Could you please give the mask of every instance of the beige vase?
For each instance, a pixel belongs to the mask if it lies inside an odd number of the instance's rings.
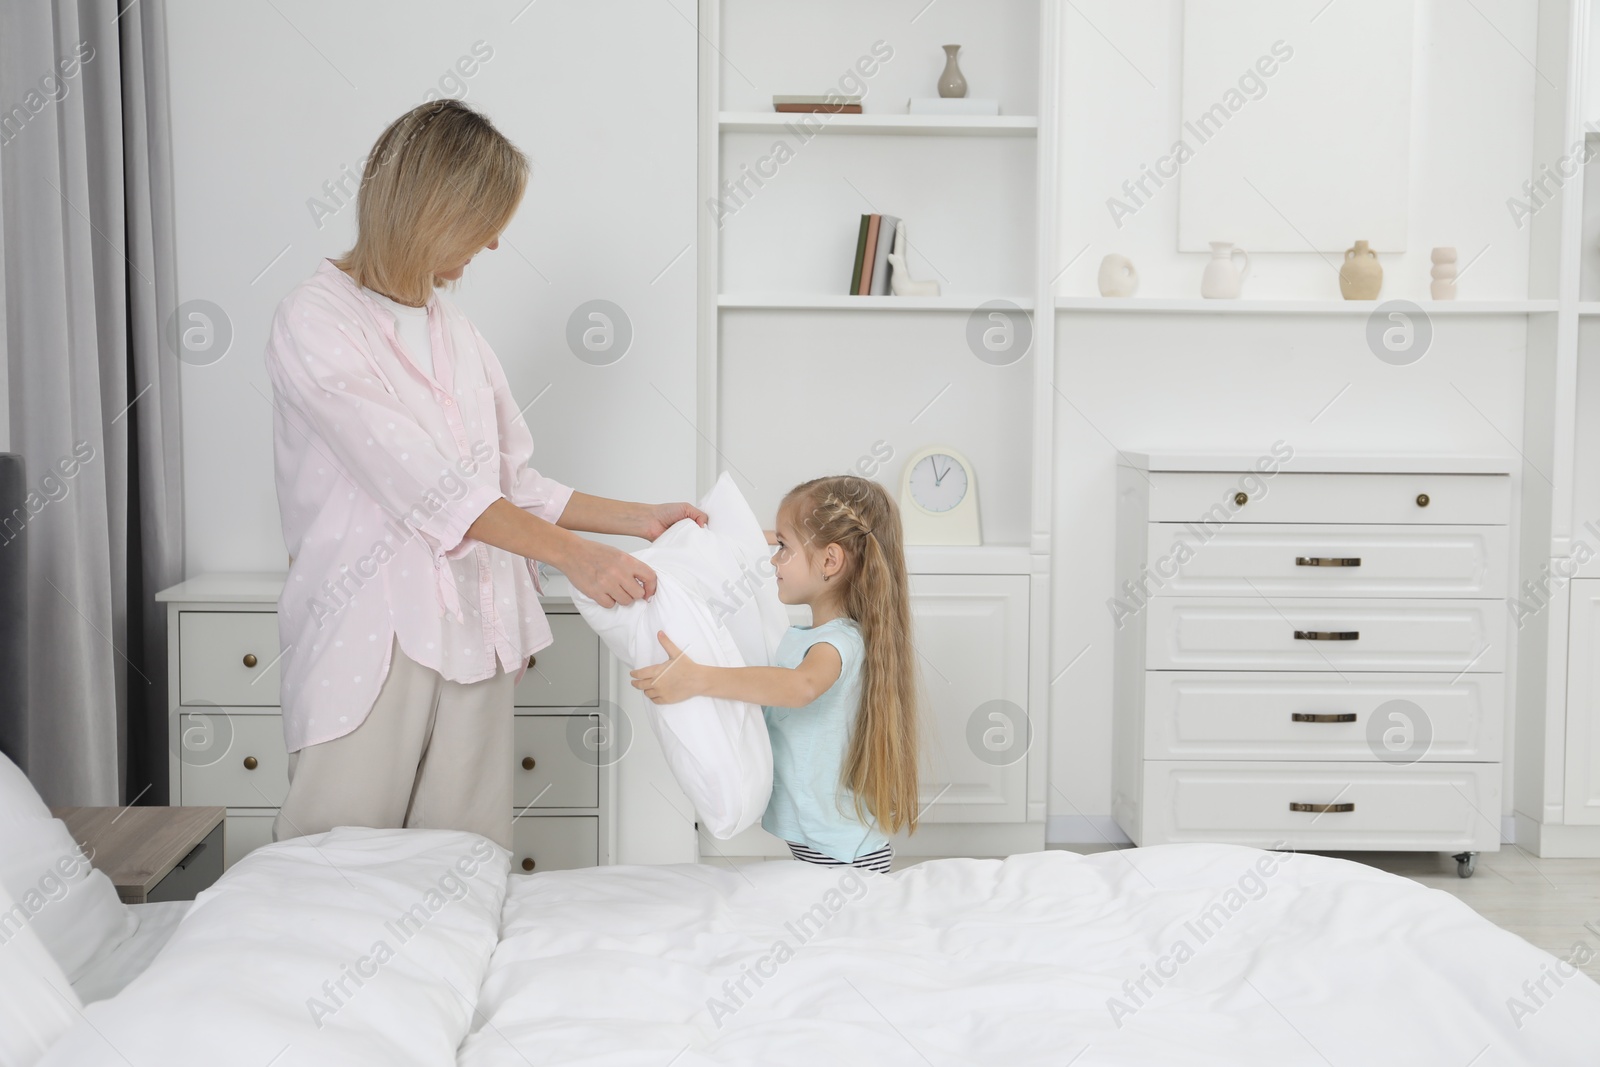
[[[1381,291],[1383,272],[1375,251],[1371,250],[1366,240],[1357,240],[1352,248],[1346,250],[1343,263],[1339,270],[1340,291],[1346,300],[1375,300]]]

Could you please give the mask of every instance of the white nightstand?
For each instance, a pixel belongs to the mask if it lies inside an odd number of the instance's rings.
[[[226,808],[225,866],[271,839],[273,821],[288,789],[287,762],[279,703],[277,604],[285,577],[283,573],[214,573],[191,578],[156,594],[169,610],[169,746],[171,803]],[[533,656],[537,668],[526,671],[515,692],[514,750],[505,754],[514,771],[513,870],[558,870],[612,862],[616,781],[611,759],[588,744],[614,706],[608,700],[609,658],[573,606],[562,578],[556,574],[542,600],[555,642]]]

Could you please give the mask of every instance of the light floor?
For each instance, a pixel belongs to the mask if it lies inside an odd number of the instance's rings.
[[[1499,852],[1479,854],[1474,876],[1466,879],[1459,878],[1455,861],[1447,853],[1348,852],[1330,854],[1367,864],[1455,895],[1488,920],[1560,958],[1570,958],[1578,941],[1587,941],[1591,958],[1581,969],[1600,982],[1600,859],[1559,859],[1538,857],[1514,845],[1504,845]],[[763,861],[759,858],[705,858],[703,862],[731,864]],[[899,870],[923,861],[928,857],[895,857],[894,869]],[[1082,853],[1104,852],[1108,846],[1074,845],[1066,850]]]

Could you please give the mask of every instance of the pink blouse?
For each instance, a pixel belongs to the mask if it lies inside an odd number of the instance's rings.
[[[274,456],[282,529],[292,561],[278,605],[282,718],[289,752],[352,732],[366,719],[388,670],[394,635],[406,655],[458,683],[486,679],[502,664],[521,680],[529,655],[551,644],[552,634],[539,602],[536,562],[465,536],[465,531],[492,502],[502,496],[534,515],[555,523],[574,490],[528,467],[534,443],[499,362],[482,335],[452,301],[436,291],[427,307],[436,378],[423,371],[395,335],[393,317],[328,259],[278,304],[264,357],[274,394]]]

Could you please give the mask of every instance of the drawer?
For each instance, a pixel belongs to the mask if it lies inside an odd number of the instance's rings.
[[[514,820],[512,831],[513,844],[511,860],[512,873],[537,872],[591,867],[598,864],[598,818],[594,816],[537,816],[530,814]]]
[[[1325,473],[1280,473],[1274,476],[1240,472],[1157,471],[1149,473],[1149,520],[1155,522],[1286,523],[1507,524],[1511,514],[1510,480],[1507,475],[1481,474]],[[1427,505],[1419,505],[1419,496],[1425,495]],[[1241,492],[1246,502],[1236,503]]]
[[[1347,525],[1294,525],[1259,523],[1218,525],[1151,523],[1148,529],[1148,585],[1156,596],[1330,596],[1502,598],[1507,595],[1508,526]]]
[[[1498,674],[1338,673],[1286,672],[1151,672],[1145,674],[1144,757],[1156,760],[1337,760],[1407,764],[1417,760],[1471,762],[1500,760],[1503,744],[1505,676]]]
[[[598,764],[580,755],[585,735],[600,730],[599,715],[518,715],[514,717],[514,758],[513,801],[519,810],[531,805],[537,808],[597,807],[598,803]]]
[[[1251,763],[1146,761],[1143,766],[1143,845],[1205,841],[1297,849],[1362,850],[1494,850],[1498,848],[1501,768],[1497,763],[1458,764],[1418,763],[1405,767],[1335,763],[1286,763],[1267,766]],[[1290,803],[1351,805],[1351,810],[1334,812],[1291,811]]]
[[[224,867],[224,840],[226,829],[226,818],[176,866],[163,877],[159,883],[150,890],[144,902],[150,903],[180,900],[193,900],[197,894],[212,885],[222,874]]]
[[[553,643],[531,656],[532,664],[516,687],[514,701],[516,706],[541,707],[597,706],[599,698],[599,639],[577,613],[548,615],[553,637]]]
[[[253,713],[235,714],[213,712],[179,714],[181,802],[186,805],[238,807],[280,807],[288,791],[287,757],[280,714]]]
[[[272,843],[272,831],[276,815],[275,810],[256,814],[229,814],[225,820],[223,855],[224,869],[231,866],[245,855],[257,848]]]
[[[190,705],[279,706],[279,642],[277,612],[215,611],[180,611],[179,616],[179,704]]]
[[[1504,600],[1297,599],[1157,597],[1147,603],[1146,667],[1159,670],[1354,670],[1499,672],[1504,668],[1507,613]]]

